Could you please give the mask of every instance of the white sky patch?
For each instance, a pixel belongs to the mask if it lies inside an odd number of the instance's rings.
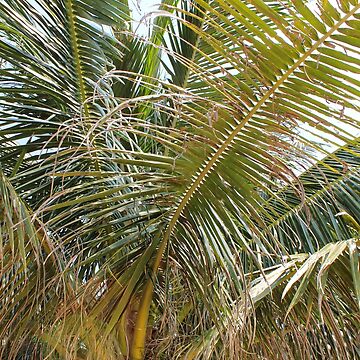
[[[157,10],[159,6],[159,0],[130,0],[129,5],[132,11],[133,23],[133,29],[135,30],[136,34],[141,36],[148,37],[151,31],[151,17],[145,16],[153,11]]]

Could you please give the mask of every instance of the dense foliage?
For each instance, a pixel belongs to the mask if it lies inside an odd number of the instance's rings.
[[[127,0],[0,0],[0,178],[0,353],[2,359],[227,359],[355,359],[360,357],[360,273],[359,269],[360,193],[360,4],[355,0],[305,2],[301,0],[165,0],[152,15],[152,34],[147,38],[135,34]]]

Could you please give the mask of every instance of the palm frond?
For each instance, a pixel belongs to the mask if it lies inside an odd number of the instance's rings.
[[[63,316],[62,311],[66,311],[68,302],[72,302],[74,298],[74,277],[64,273],[66,260],[56,243],[48,236],[46,227],[32,214],[5,176],[1,172],[0,189],[1,213],[1,237],[0,241],[1,257],[0,277],[2,286],[0,293],[1,315],[1,330],[0,335],[2,340],[1,357],[8,358],[14,358],[18,354],[36,357],[42,353],[46,353],[46,344],[40,341],[44,328],[48,330]]]

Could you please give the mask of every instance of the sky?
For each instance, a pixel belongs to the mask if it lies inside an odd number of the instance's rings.
[[[133,12],[134,24],[134,28],[139,35],[147,35],[149,28],[149,19],[144,19],[144,16],[150,12],[156,10],[161,0],[129,0],[129,4]]]

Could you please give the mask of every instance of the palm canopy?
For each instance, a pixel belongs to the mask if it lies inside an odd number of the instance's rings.
[[[1,291],[1,353],[4,358],[134,359],[151,358],[217,359],[242,358],[356,358],[359,354],[358,342],[360,287],[359,262],[359,102],[360,98],[359,53],[360,6],[355,0],[336,3],[318,0],[316,10],[300,0],[290,2],[213,0],[183,1],[166,0],[160,5],[149,40],[131,34],[131,13],[125,0],[0,1],[0,43],[2,51],[0,104],[1,120]]]

